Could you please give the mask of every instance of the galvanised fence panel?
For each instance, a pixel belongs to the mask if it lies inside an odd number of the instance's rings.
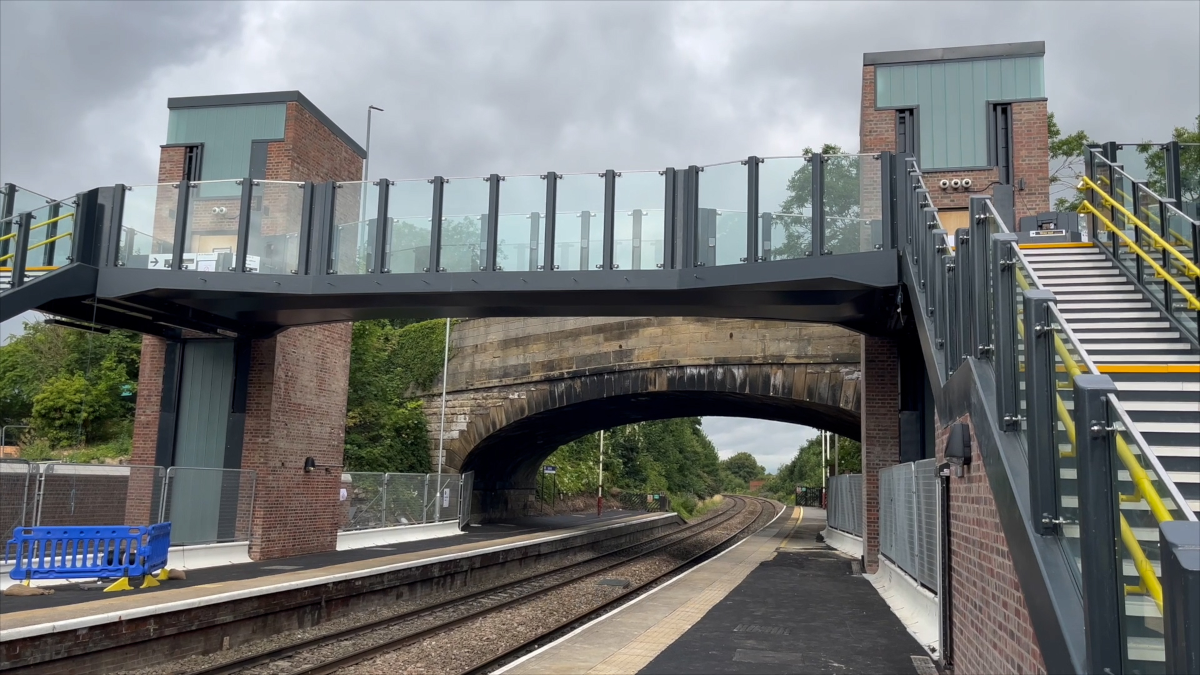
[[[862,537],[862,474],[848,474],[838,476],[830,477],[827,487],[829,495],[828,499],[827,522],[830,527]]]
[[[938,539],[940,510],[938,504],[936,460],[928,459],[887,468],[880,472],[879,518],[880,522],[880,549],[881,553],[924,586],[935,592],[938,587]]]

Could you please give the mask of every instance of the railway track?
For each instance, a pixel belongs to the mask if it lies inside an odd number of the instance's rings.
[[[189,675],[220,675],[263,672],[314,675],[335,672],[408,647],[510,609],[570,590],[578,584],[595,586],[587,581],[605,573],[616,574],[628,566],[662,558],[671,561],[650,578],[624,589],[597,605],[593,604],[516,645],[464,668],[452,667],[444,672],[483,672],[527,648],[544,637],[589,616],[606,609],[742,534],[758,520],[768,501],[732,496],[724,509],[711,517],[688,525],[657,539],[628,546],[538,574],[314,638],[190,672]],[[696,543],[705,536],[722,529],[733,529],[727,536],[711,537],[714,541],[697,548]],[[684,556],[671,559],[672,554],[687,548],[694,548]]]

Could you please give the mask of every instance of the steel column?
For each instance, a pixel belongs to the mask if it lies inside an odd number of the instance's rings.
[[[762,259],[757,253],[759,237],[759,183],[760,165],[763,160],[756,156],[751,156],[746,160],[747,172],[747,184],[748,188],[746,217],[747,229],[746,256],[742,258],[742,262],[758,262]]]
[[[436,176],[430,181],[433,185],[430,247],[429,256],[429,265],[424,271],[429,272],[444,272],[440,264],[441,233],[443,220],[443,200],[445,180],[442,176]]]
[[[959,340],[960,326],[959,315],[960,309],[958,301],[958,261],[956,256],[948,255],[943,257],[946,271],[946,283],[945,288],[946,296],[944,317],[946,328],[945,359],[945,369],[947,378],[957,369],[961,361],[959,349]]]
[[[236,238],[237,242],[233,265],[228,271],[242,273],[247,271],[246,264],[252,202],[253,198],[253,189],[257,182],[248,177],[237,182],[241,186],[240,205]]]
[[[1166,673],[1200,673],[1200,523],[1193,521],[1172,521],[1160,524],[1160,542],[1162,578],[1164,635],[1166,646]]]
[[[889,250],[894,247],[896,239],[896,216],[892,185],[893,175],[894,154],[885,150],[879,154],[880,176],[880,199],[881,209],[880,234],[878,247],[883,250]]]
[[[606,270],[617,269],[614,261],[615,231],[615,208],[616,172],[610,169],[605,171],[602,175],[604,179],[604,202],[602,252],[602,269]]]
[[[123,228],[124,204],[127,187],[123,184],[118,184],[109,188],[100,188],[85,194],[81,194],[76,209],[76,233],[72,238],[72,260],[98,266],[121,267],[121,232]],[[105,190],[109,191],[108,196],[109,207],[102,213],[93,210],[92,199],[96,200],[97,204],[101,202],[100,193]],[[126,236],[125,251],[126,260],[132,254],[134,234],[131,230]],[[92,251],[95,257],[89,259],[87,251]]]
[[[58,232],[58,226],[61,221],[55,220],[61,214],[61,202],[55,202],[48,208],[47,219],[55,221],[46,226],[47,230],[44,241],[49,242],[43,246],[42,265],[47,267],[53,265],[54,251],[57,241],[52,241]]]
[[[504,178],[496,174],[491,174],[488,179],[489,185],[489,196],[485,243],[486,250],[481,257],[480,266],[481,271],[497,271],[496,263],[497,257],[500,184]]]
[[[390,273],[390,245],[391,229],[388,216],[391,181],[385,178],[381,178],[377,180],[378,192],[378,199],[374,237],[373,258],[369,271],[376,273]]]
[[[1018,334],[1015,323],[1016,284],[1015,275],[1014,248],[1017,244],[1018,235],[1001,233],[992,238],[992,262],[991,277],[994,281],[993,298],[994,313],[992,319],[995,332],[993,344],[995,348],[993,352],[997,392],[997,417],[1002,420],[1010,420],[1019,415],[1017,393],[1019,385],[1016,355]],[[1005,422],[1004,427],[1005,431],[1013,431],[1012,427]]]
[[[812,194],[811,205],[812,251],[814,256],[826,255],[825,243],[824,194],[824,157],[819,153],[814,153],[809,160],[812,166],[811,177],[811,186]]]
[[[315,186],[315,192],[309,234],[309,254],[308,258],[309,274],[325,275],[330,273],[330,256],[332,237],[332,225],[334,217],[334,202],[336,189],[336,182],[325,182]]]
[[[558,174],[554,172],[547,172],[544,177],[546,185],[545,229],[543,259],[542,270],[551,271],[557,268],[555,261],[557,197],[557,188]]]
[[[677,228],[677,194],[679,183],[677,171],[673,168],[668,168],[663,171],[664,179],[664,196],[663,243],[662,247],[663,257],[660,267],[664,269],[676,269],[680,267],[675,243]]]
[[[298,241],[297,268],[289,271],[293,274],[306,275],[314,273],[310,262],[310,257],[312,230],[314,219],[314,212],[317,208],[316,189],[312,181],[304,182],[302,201],[301,224]]]
[[[1044,536],[1052,536],[1060,533],[1059,507],[1056,478],[1059,468],[1059,451],[1055,441],[1056,409],[1054,332],[1051,326],[1052,315],[1049,306],[1057,302],[1053,292],[1029,289],[1024,296],[1025,393],[1027,434],[1026,441],[1030,488],[1030,517],[1034,531]],[[1017,412],[1014,416],[1004,418],[1005,427],[1019,432],[1021,421]]]
[[[697,229],[699,225],[698,184],[699,166],[691,165],[684,171],[682,185],[677,183],[676,199],[676,243],[678,247],[677,260],[680,268],[691,268],[695,266],[696,258]]]
[[[10,285],[13,289],[24,285],[29,241],[30,229],[32,225],[32,213],[24,212],[15,217],[16,232],[11,269]]]
[[[969,199],[969,225],[971,229],[972,257],[968,259],[971,268],[972,288],[972,311],[971,315],[973,338],[971,354],[979,359],[987,358],[991,353],[993,346],[990,330],[990,317],[986,309],[990,305],[989,292],[989,272],[988,259],[991,246],[989,241],[990,235],[988,224],[987,196],[973,195]]]
[[[1120,516],[1114,436],[1109,416],[1107,396],[1118,391],[1109,376],[1086,374],[1075,377],[1073,421],[1076,433],[1076,460],[1078,472],[1080,549],[1085,627],[1087,672],[1096,673],[1123,673],[1123,655],[1126,637],[1123,633],[1124,603],[1124,581],[1118,549]]]
[[[1182,210],[1181,167],[1181,147],[1179,142],[1173,140],[1163,145],[1166,193],[1163,197],[1173,200],[1176,207]]]
[[[976,273],[971,264],[972,259],[970,254],[973,249],[973,238],[968,230],[958,230],[958,237],[956,261],[957,292],[958,304],[955,322],[958,326],[958,353],[960,362],[975,355],[975,344],[974,318],[975,314],[973,288],[973,283]]]

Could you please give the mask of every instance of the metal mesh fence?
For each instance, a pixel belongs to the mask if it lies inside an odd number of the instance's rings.
[[[462,477],[456,474],[442,474],[439,481],[438,474],[418,474],[355,472],[343,472],[342,487],[347,493],[340,531],[349,531],[454,520],[459,519]]]
[[[43,464],[37,492],[37,507],[33,523],[38,526],[70,526],[139,525],[157,523],[159,515],[154,503],[166,471],[160,466],[117,466],[70,464]]]
[[[36,467],[27,461],[16,459],[0,459],[0,527],[4,528],[3,533],[8,536],[15,528],[30,525],[34,512],[34,498],[36,487]]]
[[[172,522],[171,541],[175,545],[245,541],[249,539],[256,478],[255,472],[248,470],[190,467],[172,467],[166,470],[165,492],[160,507],[158,519]]]
[[[829,526],[862,537],[862,474],[846,474],[830,477],[827,485],[828,497],[827,522]]]
[[[880,472],[879,491],[880,552],[923,585],[936,593],[938,586],[938,527],[940,515],[936,463],[934,458],[890,467]]]

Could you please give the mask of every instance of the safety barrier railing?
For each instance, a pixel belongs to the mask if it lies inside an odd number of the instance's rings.
[[[205,544],[249,540],[256,472],[249,470],[133,465],[102,465],[53,462],[33,463],[22,460],[0,459],[0,522],[8,535],[17,527],[67,527],[124,525],[143,526],[173,521],[172,545]]]
[[[34,198],[24,198],[25,191],[8,184],[3,191],[18,193],[11,201],[12,206],[31,206],[29,210],[9,214],[0,219],[0,273],[7,273],[10,285],[19,286],[30,274],[52,271],[71,261],[76,201],[75,197],[62,200],[44,200],[39,194]],[[22,273],[19,282],[15,272],[19,267]],[[33,206],[30,201],[43,201],[41,205]],[[7,198],[4,208],[10,207]]]
[[[879,471],[879,552],[931,592],[938,593],[940,568],[940,526],[941,514],[939,480],[935,458],[888,467]]]
[[[457,474],[418,474],[362,472],[343,472],[340,489],[345,497],[341,500],[342,510],[339,531],[349,531],[459,520],[460,506],[466,498],[461,492],[464,487],[463,477]]]
[[[844,474],[830,477],[827,484],[827,524],[831,527],[861,537],[863,533],[862,520],[863,478],[861,474]]]

